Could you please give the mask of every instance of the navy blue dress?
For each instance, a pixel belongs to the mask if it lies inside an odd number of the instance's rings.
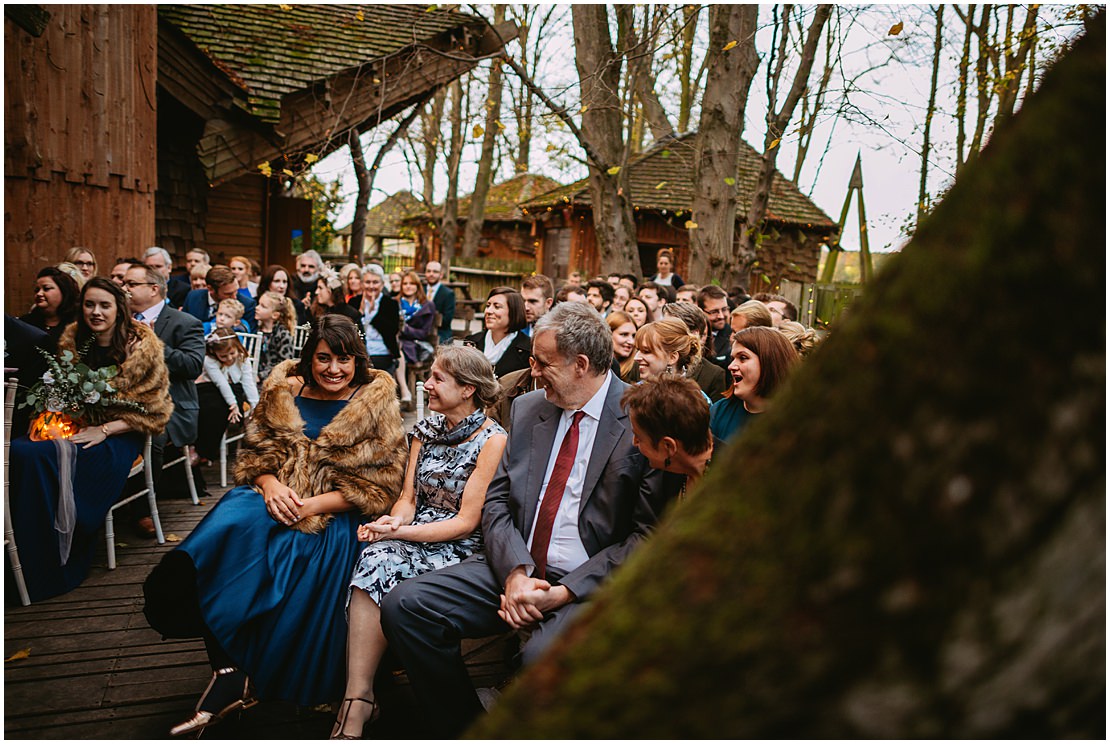
[[[35,602],[63,594],[79,586],[87,577],[108,509],[120,496],[132,465],[141,450],[144,439],[142,434],[132,432],[108,437],[104,442],[88,449],[77,446],[74,466],[73,487],[76,520],[68,560],[62,565],[59,544],[59,534],[54,527],[59,497],[58,453],[54,441],[34,442],[25,436],[12,439],[9,458],[9,495],[12,520],[21,565],[31,601]],[[6,590],[6,603],[18,603],[18,592],[8,563]]]
[[[189,591],[173,591],[195,566],[196,595],[202,620],[226,653],[249,675],[259,697],[312,705],[341,699],[345,685],[346,621],[344,613],[350,567],[361,552],[356,533],[361,514],[356,510],[336,514],[325,530],[309,535],[283,526],[270,516],[261,495],[249,486],[240,486],[230,490],[181,545],[166,557],[147,582],[147,615],[153,627],[171,637],[181,637],[167,617],[176,614],[167,597],[188,595]],[[347,402],[298,398],[294,400],[306,424],[304,433],[313,440]],[[182,608],[177,621],[188,614],[188,608]]]

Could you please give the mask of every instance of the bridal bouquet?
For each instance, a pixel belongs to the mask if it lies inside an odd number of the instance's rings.
[[[71,437],[84,426],[100,424],[107,420],[107,408],[121,406],[145,413],[144,407],[136,402],[116,397],[117,389],[111,384],[120,371],[115,365],[94,369],[79,361],[72,351],[66,349],[56,356],[40,349],[49,367],[40,380],[32,386],[20,407],[31,407],[39,414],[32,423],[30,435],[33,440],[39,441]],[[81,353],[83,358],[91,339]]]

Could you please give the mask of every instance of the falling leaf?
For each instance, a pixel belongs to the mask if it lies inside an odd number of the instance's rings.
[[[505,126],[499,121],[494,122],[498,132],[501,132],[505,130]]]
[[[279,6],[281,10],[290,10],[292,9],[292,5],[284,4],[279,5]]]
[[[364,11],[360,9],[356,14],[356,20],[361,21],[365,19]]]
[[[688,220],[685,224],[685,229],[698,229],[698,224],[692,220]]]
[[[656,185],[654,189],[660,189],[667,184],[667,181],[662,181]]]
[[[588,109],[588,105],[584,105],[580,110],[580,114],[585,114]]]
[[[661,157],[665,159],[670,157],[671,155],[671,151],[664,149],[661,153]]]
[[[732,40],[723,47],[722,51],[726,52],[732,49],[738,45],[738,41]]]
[[[902,31],[904,27],[903,22],[898,22],[889,29],[888,35],[894,36],[899,35]]]
[[[436,5],[430,5],[426,10],[426,12],[432,12],[436,10],[438,6]]]
[[[127,543],[121,542],[116,542],[116,547],[124,548],[129,547]]]
[[[546,152],[552,152],[557,150],[558,149],[556,145],[552,143],[549,143],[546,148]]]
[[[318,161],[319,157],[313,153],[309,153],[305,155],[305,162],[310,164]]]
[[[29,657],[31,653],[31,647],[21,649],[5,660],[6,661],[11,661],[23,659]]]
[[[258,170],[264,175],[268,177],[270,176],[272,172],[270,164],[267,162],[263,162],[257,166]]]
[[[473,137],[476,138],[481,137],[484,133],[484,128],[480,125],[475,125],[473,131]]]
[[[610,175],[616,175],[621,170],[620,166],[613,166],[615,167],[611,167],[606,171]]]
[[[165,537],[166,542],[176,543],[177,542],[181,542],[182,538],[173,533],[167,533]]]
[[[766,284],[771,284],[771,280],[770,277],[765,274],[761,276],[761,280]]]
[[[723,180],[725,184],[731,186],[735,185],[735,179],[731,177],[727,177]]]
[[[282,169],[282,173],[293,178],[294,174],[290,169],[286,168],[287,169]]]
[[[381,83],[381,79],[376,77],[375,76],[372,80],[373,84],[377,85]]]
[[[776,139],[772,141],[768,147],[768,150],[772,150],[774,149],[780,144],[781,138],[776,138]]]

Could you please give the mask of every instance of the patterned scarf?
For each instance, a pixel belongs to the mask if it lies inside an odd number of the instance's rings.
[[[425,445],[432,444],[439,444],[454,446],[466,440],[485,424],[486,416],[483,410],[478,410],[463,419],[453,428],[448,429],[446,417],[442,414],[435,414],[418,422],[413,428],[412,435]]]

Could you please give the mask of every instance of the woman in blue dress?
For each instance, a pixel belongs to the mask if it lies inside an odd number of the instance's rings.
[[[109,508],[120,496],[136,456],[141,452],[144,435],[162,432],[173,410],[162,344],[151,329],[132,320],[125,291],[107,279],[94,277],[79,291],[77,321],[68,325],[58,339],[59,352],[69,351],[93,370],[117,364],[119,373],[108,382],[117,390],[115,396],[141,405],[142,410],[114,405],[98,410],[98,417],[68,440],[35,442],[24,436],[12,439],[9,457],[9,493],[12,523],[18,544],[21,566],[31,601],[38,601],[67,592],[84,582],[91,565],[97,537]],[[12,601],[16,583],[8,580],[8,601]]]
[[[299,359],[280,363],[267,380],[247,428],[245,449],[238,456],[235,488],[231,490],[178,548],[166,555],[145,583],[146,612],[150,625],[167,637],[204,637],[214,674],[192,717],[172,729],[174,735],[198,731],[255,702],[254,695],[309,705],[333,701],[342,693],[346,630],[343,614],[349,567],[357,557],[359,513],[375,516],[387,513],[400,492],[405,454],[403,426],[391,376],[371,369],[355,324],[348,317],[325,314],[310,335]]]
[[[440,347],[425,386],[433,415],[414,426],[402,494],[389,514],[359,528],[359,539],[370,542],[359,557],[350,581],[348,613],[349,621],[346,691],[332,735],[336,740],[361,738],[363,726],[377,716],[378,708],[373,690],[373,680],[386,646],[378,611],[383,597],[402,580],[456,563],[481,550],[480,520],[485,493],[501,459],[506,440],[505,430],[486,416],[483,409],[495,403],[501,392],[490,363],[482,353],[469,346]]]

